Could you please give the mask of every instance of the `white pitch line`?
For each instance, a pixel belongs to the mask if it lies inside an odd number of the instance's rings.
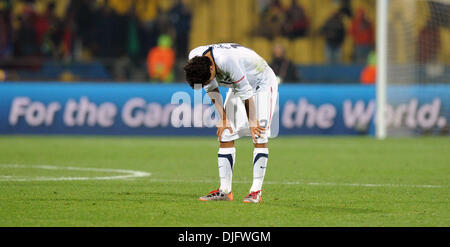
[[[364,187],[408,187],[427,188],[442,188],[447,187],[449,186],[433,185],[424,185],[404,184],[368,184],[350,183],[346,183],[326,182],[299,182],[294,181],[292,182],[282,182],[282,184],[291,185],[296,185],[303,184],[317,186],[343,186]],[[265,182],[267,183],[271,183],[270,180],[269,182]]]
[[[139,171],[118,169],[100,168],[93,168],[71,167],[66,167],[43,165],[34,165],[26,166],[28,165],[8,164],[0,164],[0,167],[21,168],[33,168],[37,169],[58,170],[81,171],[99,172],[118,173],[124,174],[125,175],[109,176],[83,177],[28,177],[4,176],[0,176],[0,181],[64,181],[87,180],[105,180],[128,179],[150,176],[151,173]]]
[[[97,172],[123,173],[126,175],[112,176],[82,177],[32,177],[22,178],[14,176],[0,176],[0,181],[64,181],[87,180],[103,180],[126,179],[151,176],[151,173],[139,171],[118,169],[98,168],[65,167],[42,165],[31,165],[31,166],[12,164],[0,164],[0,167],[23,168],[32,168],[54,170],[90,171]],[[440,185],[426,185],[404,184],[375,184],[353,183],[322,182],[293,181],[265,181],[264,184],[293,185],[325,186],[339,186],[362,187],[399,187],[422,188],[447,188],[450,186]],[[180,183],[216,183],[219,181],[210,179],[198,180],[170,179],[161,179],[153,178],[148,181],[155,182]],[[233,181],[233,183],[242,184],[250,184],[252,181]]]
[[[436,185],[425,185],[403,184],[371,184],[349,183],[323,182],[317,182],[295,181],[288,181],[284,182],[278,181],[265,181],[264,184],[287,185],[299,185],[322,186],[339,186],[362,187],[400,187],[423,188],[447,188],[450,186]],[[158,182],[163,182],[174,183],[178,182],[185,183],[217,183],[219,180],[191,180],[169,179],[161,179],[153,178],[149,181]],[[242,184],[251,184],[251,181],[233,181],[233,183]]]

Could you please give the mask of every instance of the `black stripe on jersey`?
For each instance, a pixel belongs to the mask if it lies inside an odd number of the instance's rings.
[[[211,45],[207,50],[203,52],[202,56],[206,55],[208,52],[211,52],[211,56],[213,60],[214,64],[216,64],[213,52],[213,48]]]
[[[209,52],[210,50],[211,52],[213,47],[211,45],[208,49],[203,52],[202,56],[203,56]]]

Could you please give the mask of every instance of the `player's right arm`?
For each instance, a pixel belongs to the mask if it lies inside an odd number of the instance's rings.
[[[214,105],[220,116],[220,118],[218,122],[217,123],[217,133],[216,133],[219,139],[221,141],[221,137],[224,130],[227,129],[232,133],[233,132],[230,124],[227,118],[223,103],[222,97],[218,88],[216,88],[207,92],[207,93]]]

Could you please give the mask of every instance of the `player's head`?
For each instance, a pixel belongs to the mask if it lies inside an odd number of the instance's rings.
[[[186,65],[184,67],[185,74],[186,76],[186,80],[191,87],[194,88],[194,85],[197,84],[201,85],[202,87],[208,84],[215,76],[215,69],[212,62],[210,58],[206,56],[197,56],[187,61]]]

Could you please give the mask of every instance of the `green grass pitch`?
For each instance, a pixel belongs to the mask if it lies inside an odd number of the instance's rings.
[[[180,226],[186,227],[271,226],[326,227],[343,226],[369,227],[382,226],[450,226],[450,139],[445,137],[439,138],[405,138],[380,141],[367,137],[282,137],[271,140],[269,160],[263,191],[263,203],[259,205],[241,203],[251,186],[252,176],[252,144],[249,138],[237,141],[237,150],[233,181],[234,202],[201,202],[197,198],[218,187],[217,151],[218,145],[214,137],[204,138],[97,137],[1,136],[0,143],[0,226],[6,227],[39,226],[146,226],[151,227]],[[121,170],[132,170],[148,176],[134,177]]]

